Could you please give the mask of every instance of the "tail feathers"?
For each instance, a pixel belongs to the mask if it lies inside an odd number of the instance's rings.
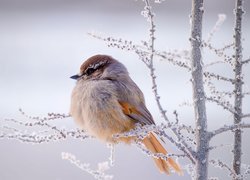
[[[181,169],[179,165],[171,158],[168,158],[166,161],[162,159],[158,158],[154,158],[154,161],[160,172],[165,173],[169,175],[170,173],[170,168],[172,168],[180,175],[182,175],[183,174]],[[166,150],[154,135],[153,133],[150,133],[149,136],[148,136],[143,139],[143,143],[146,147],[149,150],[153,153],[161,153],[165,155],[167,154],[167,152]]]

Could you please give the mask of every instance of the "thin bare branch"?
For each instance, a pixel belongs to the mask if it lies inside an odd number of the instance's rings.
[[[186,70],[191,71],[191,69],[190,65],[186,62],[179,60],[177,60],[177,58],[179,59],[183,59],[183,58],[185,59],[189,57],[184,57],[179,55],[181,54],[177,53],[173,53],[175,54],[168,52],[163,52],[157,51],[156,50],[155,55],[159,57],[163,60],[166,60],[172,64],[182,68],[188,69]]]
[[[209,43],[212,39],[214,35],[219,29],[226,19],[226,15],[224,14],[218,14],[218,18],[214,26],[211,30],[207,38],[206,42]]]
[[[169,127],[171,124],[166,114],[166,112],[163,108],[160,102],[160,97],[158,93],[158,89],[157,87],[155,71],[153,63],[154,61],[154,57],[155,51],[154,47],[155,37],[155,27],[153,17],[154,19],[154,15],[151,11],[151,7],[149,1],[150,0],[145,0],[144,2],[146,3],[145,10],[144,14],[147,15],[148,20],[150,23],[150,35],[149,33],[150,39],[150,47],[149,45],[150,51],[149,66],[152,83],[152,87],[153,91],[157,104],[158,107],[162,116],[166,122]],[[183,138],[181,139],[180,135],[175,128],[171,128],[172,132],[175,134],[179,141],[181,141],[182,147],[184,146],[184,148],[181,148],[182,151],[190,155],[190,158],[192,158],[196,155],[195,154],[191,147],[189,146],[188,145]]]
[[[250,58],[248,59],[247,59],[243,61],[242,60],[242,64],[248,64],[250,62]]]
[[[220,106],[224,109],[228,111],[229,111],[229,112],[234,114],[235,112],[235,110],[234,110],[232,105],[227,101],[220,101],[222,100],[215,97],[206,97],[206,100],[213,102]]]
[[[226,96],[230,98],[236,93],[232,92],[226,91],[221,91],[217,90],[217,88],[212,81],[209,80],[211,79],[206,79],[205,82],[207,86],[208,87],[210,92],[212,95],[217,97],[217,99],[220,99],[222,101],[228,101],[224,99],[225,97]]]
[[[232,144],[219,144],[221,145],[211,146],[209,147],[209,151],[213,150],[224,147],[232,147]]]
[[[243,118],[249,118],[250,116],[250,114],[244,114],[240,117]]]
[[[138,141],[135,141],[135,143],[139,149],[140,149],[147,155],[151,157],[158,158],[156,159],[160,158],[164,160],[168,160],[167,159],[172,157],[183,158],[187,157],[186,154],[166,154],[166,155],[162,153],[153,153],[145,147],[145,146],[140,140],[136,140]]]
[[[215,61],[204,65],[204,69],[208,69],[207,68],[218,64],[222,64],[226,62],[219,60],[217,61]]]
[[[240,130],[246,128],[250,128],[250,124],[240,123],[241,124],[226,125],[223,126],[225,127],[222,127],[209,133],[209,139],[210,139],[216,135],[229,131]]]
[[[218,80],[221,80],[229,82],[233,84],[234,84],[235,80],[231,78],[226,77],[210,72],[207,71],[205,72],[204,73],[205,78],[214,78]]]
[[[219,49],[218,49],[214,47],[209,43],[203,42],[203,47],[207,48],[213,52],[219,57],[223,59],[223,61],[232,66],[234,65],[233,58],[234,57],[228,56],[227,53],[226,55],[224,51],[226,51],[223,49],[226,49],[232,46],[231,45],[231,44]]]
[[[229,176],[233,178],[237,177],[237,174],[235,174],[234,170],[229,167],[231,166],[229,166],[220,160],[218,159],[216,160],[210,160],[209,163],[213,165],[215,167],[221,168],[227,170],[229,172]]]
[[[89,164],[85,163],[81,163],[73,154],[65,152],[62,152],[61,156],[63,160],[67,160],[78,168],[88,173],[94,177],[95,179],[100,180],[112,180],[113,178],[113,176],[111,175],[105,174],[105,170],[106,172],[110,167],[108,162],[107,161],[100,163],[98,163],[98,167],[97,170],[93,170],[91,169]]]

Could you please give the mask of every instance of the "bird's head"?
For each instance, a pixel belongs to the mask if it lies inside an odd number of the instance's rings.
[[[121,63],[110,56],[106,55],[96,55],[89,58],[81,65],[79,73],[73,76],[71,76],[72,79],[81,80],[95,80],[104,79],[113,80],[117,80],[128,77],[128,73],[126,67]]]

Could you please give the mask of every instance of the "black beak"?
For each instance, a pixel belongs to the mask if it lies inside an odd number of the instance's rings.
[[[70,77],[71,78],[73,79],[76,80],[81,77],[82,76],[80,76],[77,74]]]

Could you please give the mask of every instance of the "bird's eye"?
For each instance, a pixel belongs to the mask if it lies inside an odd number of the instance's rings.
[[[86,71],[86,75],[88,76],[92,74],[95,70],[94,68],[88,68]]]

